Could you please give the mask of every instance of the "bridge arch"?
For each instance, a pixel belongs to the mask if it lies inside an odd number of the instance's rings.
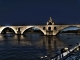
[[[27,29],[32,28],[36,28],[40,30],[44,35],[46,34],[44,30],[42,30],[44,29],[36,26],[28,26],[30,27],[26,27],[21,33],[22,35]]]
[[[16,35],[17,33],[17,32],[15,28],[10,26],[5,26],[0,28],[0,32],[1,34],[3,30],[7,28],[9,28],[13,30]]]
[[[72,28],[73,27],[73,28],[79,29],[80,27],[77,26],[67,26],[62,28],[56,33],[56,35],[59,34],[63,30],[68,28]],[[71,29],[70,30],[71,30]],[[72,29],[73,30],[73,29]],[[75,29],[74,30],[75,30]]]

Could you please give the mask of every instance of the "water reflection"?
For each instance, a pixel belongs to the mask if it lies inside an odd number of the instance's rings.
[[[20,44],[21,35],[17,35],[18,40],[18,44]]]
[[[34,59],[33,60],[37,59],[42,56],[46,56],[45,55],[49,57],[49,58],[54,57],[57,53],[58,55],[58,51],[62,48],[69,46],[71,44],[73,46],[78,42],[79,44],[80,40],[78,39],[80,39],[80,35],[65,35],[61,35],[57,37],[58,36],[41,36],[37,34],[28,35],[28,33],[26,36],[20,35],[15,35],[11,36],[13,35],[9,36],[10,35],[6,36],[0,35],[0,49],[1,47],[0,52],[0,60],[4,60],[8,59],[8,60],[13,58],[15,60],[21,60],[19,59],[28,60],[32,59],[30,60]],[[74,36],[74,38],[72,37]]]

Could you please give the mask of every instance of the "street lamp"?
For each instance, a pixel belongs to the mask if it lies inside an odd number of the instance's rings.
[[[47,58],[47,56],[44,57]]]
[[[71,51],[70,50],[72,45],[68,45],[68,49],[70,53]]]
[[[39,58],[44,59],[45,59],[49,56],[44,55],[46,56],[42,56]]]
[[[41,57],[42,60],[44,57]]]

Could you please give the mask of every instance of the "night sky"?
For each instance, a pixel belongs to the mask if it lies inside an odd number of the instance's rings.
[[[49,19],[49,17],[52,17],[53,21],[57,23],[58,25],[58,23],[60,24],[64,23],[62,24],[75,24],[79,23],[80,25],[80,0],[0,0],[0,25],[31,25],[35,24],[33,25],[40,24],[46,24],[46,23]]]

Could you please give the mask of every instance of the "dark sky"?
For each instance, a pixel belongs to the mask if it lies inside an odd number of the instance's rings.
[[[0,25],[26,25],[30,24],[28,25],[39,24],[46,24],[46,23],[49,19],[50,15],[52,17],[53,21],[55,21],[57,23],[72,24],[80,23],[80,0],[0,0]]]

